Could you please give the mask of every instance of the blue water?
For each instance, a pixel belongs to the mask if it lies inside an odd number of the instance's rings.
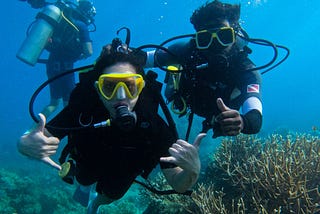
[[[285,45],[291,50],[291,54],[287,61],[273,70],[263,75],[263,120],[262,134],[269,134],[279,129],[284,129],[301,132],[309,132],[312,126],[320,126],[320,110],[319,91],[320,73],[318,69],[320,44],[319,40],[320,28],[320,0],[302,0],[298,1],[280,0],[261,0],[259,1],[241,1],[242,7],[241,17],[242,25],[252,38],[263,38],[278,44]],[[25,36],[25,32],[29,24],[34,20],[37,10],[32,9],[29,5],[17,0],[2,1],[1,19],[3,23],[0,36],[1,48],[0,66],[2,75],[0,79],[1,95],[0,127],[2,139],[0,143],[0,168],[10,165],[28,167],[28,164],[35,164],[16,153],[16,142],[18,138],[32,123],[28,110],[29,99],[34,91],[46,78],[44,65],[29,66],[18,60],[15,55]],[[96,19],[97,31],[92,34],[94,45],[94,55],[90,58],[75,64],[80,66],[92,63],[98,55],[103,45],[109,43],[116,35],[116,30],[124,26],[130,27],[132,33],[131,46],[137,46],[153,43],[158,44],[170,37],[193,32],[193,28],[189,22],[189,18],[193,10],[206,1],[198,0],[141,0],[137,1],[119,0],[114,2],[103,0],[94,0],[97,11]],[[250,45],[253,50],[251,58],[258,65],[262,65],[272,57],[272,52],[270,48]],[[36,103],[36,110],[40,110],[50,100],[47,90]],[[213,140],[208,137],[204,146],[209,145]],[[284,52],[280,51],[279,56],[283,56]],[[178,126],[181,121],[177,120]]]

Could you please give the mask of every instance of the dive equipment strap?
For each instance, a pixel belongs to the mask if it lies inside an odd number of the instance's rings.
[[[186,141],[188,141],[192,125],[194,114],[194,112],[192,112],[189,114],[188,121],[188,126],[186,134],[186,139],[185,137]]]
[[[58,22],[49,16],[41,12],[39,12],[36,17],[36,19],[44,19],[46,21],[55,28],[58,26],[59,22]]]
[[[158,75],[154,72],[155,71],[149,70],[146,75],[146,81],[152,86],[151,89],[153,93],[157,96],[160,106],[167,120],[169,126],[173,132],[174,135],[177,139],[178,137],[178,133],[176,127],[176,125],[173,119],[169,110],[163,97],[160,90],[156,90],[156,88],[155,84],[160,82],[155,81]]]

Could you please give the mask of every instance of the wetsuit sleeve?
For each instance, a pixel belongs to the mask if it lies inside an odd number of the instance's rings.
[[[154,52],[148,52],[147,55],[147,59],[146,64],[148,67],[152,67],[165,66],[175,64],[185,64],[186,60],[185,57],[188,56],[190,51],[191,51],[189,42],[185,42],[183,43],[177,43],[172,45],[168,47],[169,53],[164,50],[160,50],[160,49]]]
[[[161,130],[161,138],[162,144],[161,142],[162,147],[160,155],[160,157],[166,157],[170,156],[169,149],[172,145],[172,144],[176,142],[177,138],[175,136],[172,129],[171,131],[170,128],[165,124]],[[169,163],[164,162],[160,162],[160,167],[163,169],[169,168],[173,168],[177,166],[177,165]]]
[[[238,75],[235,75],[238,81],[236,84],[240,90],[241,94],[238,98],[233,101],[236,108],[241,107],[243,113],[241,116],[243,120],[244,124],[244,128],[241,133],[250,134],[255,134],[259,132],[261,128],[262,124],[262,117],[261,84],[261,76],[258,70],[253,71],[249,69],[255,68],[255,66],[251,60],[246,57],[242,61],[239,66]],[[247,108],[249,102],[250,109]]]
[[[155,117],[153,121],[152,122],[153,126],[156,127],[155,133],[154,130],[150,140],[153,141],[153,151],[151,159],[147,162],[145,164],[143,174],[141,175],[143,178],[147,178],[148,176],[155,167],[159,164],[162,169],[167,168],[173,168],[177,166],[174,164],[167,163],[163,162],[159,162],[161,157],[166,157],[170,156],[169,151],[170,146],[176,141],[176,138],[172,131],[164,121],[159,115],[155,115]]]
[[[237,78],[236,86],[240,89],[241,93],[240,100],[239,99],[241,106],[248,98],[253,97],[257,97],[261,102],[261,76],[258,70],[249,70],[256,67],[255,66],[250,59],[246,58],[245,58],[239,66],[239,70],[235,72],[238,73],[234,76]]]
[[[260,111],[253,109],[255,110],[252,110],[243,115],[241,115],[242,118],[244,123],[244,127],[242,131],[241,132],[245,134],[256,134],[260,131],[262,124],[262,115]]]

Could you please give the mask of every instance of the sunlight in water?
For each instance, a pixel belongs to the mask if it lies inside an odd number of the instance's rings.
[[[259,6],[263,5],[263,4],[268,2],[268,0],[219,0],[220,2],[228,4],[238,4],[250,6]]]
[[[262,5],[262,4],[267,2],[267,0],[250,0],[246,2],[247,5],[251,5],[256,6]]]

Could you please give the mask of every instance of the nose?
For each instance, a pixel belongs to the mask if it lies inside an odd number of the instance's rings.
[[[122,100],[126,99],[126,93],[124,88],[122,87],[124,86],[120,86],[117,91],[117,99]]]

